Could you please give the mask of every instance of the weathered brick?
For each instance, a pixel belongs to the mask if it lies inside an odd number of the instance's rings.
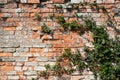
[[[29,68],[24,66],[23,66],[22,70],[25,71]]]
[[[64,3],[64,0],[53,0],[54,3]]]
[[[7,3],[7,0],[0,0],[0,4],[4,4]]]
[[[24,64],[24,62],[18,62],[14,65],[19,66],[23,66]]]
[[[12,66],[2,66],[1,69],[3,71],[13,71],[14,67]]]
[[[27,76],[27,80],[31,80],[32,78],[36,79],[38,77],[36,76]]]
[[[15,61],[24,61],[22,62],[28,61],[28,57],[17,57],[16,56]]]
[[[29,50],[29,48],[16,48],[16,52],[28,52]]]
[[[9,76],[11,76],[16,75],[16,71],[11,71],[6,74]]]
[[[21,71],[22,67],[18,66],[15,66],[14,69],[16,71]]]
[[[27,3],[27,0],[20,0],[22,4],[23,3]]]
[[[83,2],[83,0],[71,0],[71,3],[78,3]]]
[[[115,3],[115,0],[103,0],[103,3]]]
[[[19,76],[8,76],[8,79],[11,80],[19,80]]]
[[[38,66],[38,63],[36,62],[25,62],[25,66]]]
[[[0,57],[11,57],[12,55],[12,53],[0,53]]]
[[[12,41],[11,43],[10,41],[8,42],[0,43],[3,45],[0,45],[0,47],[6,47],[4,48],[11,47],[16,48],[20,46],[20,43],[16,41]]]
[[[12,31],[16,30],[16,27],[4,27],[4,30],[7,31]]]
[[[46,47],[47,44],[45,43],[34,43],[33,42],[32,47],[37,47],[42,48]]]
[[[17,53],[13,53],[13,56],[22,57],[32,57],[32,54],[31,53],[27,53],[23,52],[24,53],[19,53],[15,52]]]
[[[28,71],[24,72],[24,75],[28,76],[32,76],[37,75],[37,72],[35,71]]]
[[[37,71],[46,70],[44,66],[38,66],[33,68],[35,69],[33,70]]]
[[[12,14],[8,13],[2,13],[1,12],[0,17],[5,18],[12,17]]]
[[[28,0],[28,3],[40,3],[40,0]]]
[[[102,3],[103,0],[96,0],[97,3]]]
[[[86,79],[84,79],[84,76],[71,76],[71,79],[70,80],[79,80],[80,79],[86,80]],[[87,79],[88,80],[88,79]],[[89,79],[90,80],[90,79]]]
[[[36,61],[47,61],[50,60],[46,57],[38,57],[37,56]]]
[[[1,57],[0,59],[2,59],[2,61],[11,62],[15,61],[16,60],[12,57]]]
[[[3,52],[15,52],[16,51],[15,48],[5,48],[4,47]]]

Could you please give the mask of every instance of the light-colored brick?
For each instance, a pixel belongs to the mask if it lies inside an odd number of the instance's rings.
[[[35,69],[33,70],[37,71],[46,70],[44,66],[38,66],[33,68]]]
[[[37,56],[36,61],[47,61],[50,60],[46,57],[38,57]]]
[[[4,4],[7,3],[7,0],[0,0],[0,4]]]
[[[32,76],[37,75],[37,72],[35,71],[28,71],[24,72],[24,75],[28,76]]]
[[[2,51],[7,52],[15,52],[15,48],[4,48],[4,50]]]
[[[8,76],[8,80],[19,80],[19,76]]]
[[[38,63],[36,62],[25,62],[25,66],[38,66]]]
[[[9,76],[16,75],[16,71],[11,71],[6,74]]]
[[[40,3],[40,0],[28,0],[28,3]]]
[[[83,2],[83,0],[71,0],[71,3],[78,3]]]
[[[13,56],[22,57],[32,57],[32,54],[30,53],[19,53],[15,52],[17,53],[13,53]]]
[[[36,76],[27,76],[27,80],[32,80],[32,78],[36,79],[38,77]]]
[[[23,62],[28,61],[28,57],[17,57],[16,56],[15,61],[22,61]]]
[[[16,71],[21,71],[22,68],[18,66],[15,66],[14,69]]]
[[[27,0],[20,0],[22,4],[23,3],[27,3]]]

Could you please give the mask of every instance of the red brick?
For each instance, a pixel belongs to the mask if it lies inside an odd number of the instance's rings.
[[[40,0],[28,0],[28,3],[40,3]]]
[[[53,0],[54,3],[64,3],[64,0]]]

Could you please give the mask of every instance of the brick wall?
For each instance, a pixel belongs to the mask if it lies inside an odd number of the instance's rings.
[[[88,6],[84,6],[84,7],[79,6],[79,10],[74,10],[73,8],[71,12],[67,11],[66,6],[68,4],[67,1],[61,0],[0,0],[0,80],[31,80],[32,77],[37,77],[37,71],[46,69],[44,67],[45,64],[49,64],[53,65],[55,63],[56,57],[57,56],[59,56],[64,49],[65,48],[71,48],[73,52],[77,49],[79,49],[82,53],[82,50],[85,45],[88,46],[93,47],[92,42],[93,40],[90,32],[86,32],[85,34],[81,36],[74,32],[63,32],[59,29],[56,28],[60,26],[55,19],[51,20],[48,16],[52,14],[59,15],[63,15],[67,21],[75,20],[74,14],[76,13],[79,15],[85,15],[89,14],[90,15],[94,18],[98,25],[100,24],[104,24],[107,18],[102,12],[98,12]],[[120,9],[120,1],[118,0],[97,0],[98,5],[104,5],[105,7],[111,15],[114,15],[114,18],[117,22],[117,26],[115,27],[119,28],[120,26],[120,13],[119,15]],[[54,31],[53,35],[51,35],[45,34],[41,32],[41,25],[44,23],[54,30]],[[94,77],[89,75],[91,75],[92,74],[87,72],[87,75],[85,72],[84,76],[71,76],[71,80],[77,80],[82,77],[83,78],[84,77],[84,80],[89,80]],[[72,3],[77,3],[85,1],[83,0],[69,0],[71,4]],[[55,9],[54,6],[55,4],[60,5],[62,5],[62,10],[60,9]],[[115,33],[114,33],[110,27],[109,29],[110,33],[113,38]],[[41,19],[37,21],[35,14],[39,15]],[[93,2],[93,0],[84,0],[87,2]],[[79,23],[81,20],[78,19]],[[50,80],[52,80],[51,77]],[[42,80],[44,79],[39,79]]]

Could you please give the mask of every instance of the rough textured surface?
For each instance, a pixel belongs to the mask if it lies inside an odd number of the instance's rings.
[[[55,63],[56,57],[60,55],[64,50],[64,48],[71,48],[72,51],[75,51],[77,49],[81,51],[83,54],[83,52],[82,48],[85,46],[94,47],[91,42],[93,42],[92,35],[92,33],[88,32],[81,36],[74,32],[62,32],[61,29],[56,29],[60,26],[55,19],[51,20],[50,17],[52,14],[61,16],[62,15],[64,16],[66,21],[70,21],[75,20],[74,14],[76,13],[80,16],[81,15],[90,15],[94,18],[98,25],[105,22],[106,18],[106,14],[105,16],[101,11],[99,12],[88,6],[79,6],[78,10],[77,12],[76,8],[72,9],[72,11],[66,11],[71,8],[71,7],[72,6],[65,2],[74,3],[79,3],[85,1],[91,3],[95,0],[0,0],[0,80],[31,80],[31,78],[37,78],[37,71],[41,70],[45,70],[44,65],[47,64],[54,65]],[[120,29],[120,0],[96,0],[99,6],[104,5],[105,7],[111,15],[114,15],[114,20],[116,20],[117,24],[116,28]],[[64,80],[77,80],[81,78],[84,80],[89,80],[93,79],[93,75],[89,72],[84,72],[84,75],[75,75],[76,73],[74,75],[70,76],[64,76],[59,79]],[[50,35],[42,33],[41,28],[41,27],[43,23],[44,23],[50,27],[51,29],[55,29],[53,35]],[[111,35],[110,38],[114,38],[117,33],[115,33],[110,27],[108,33]],[[55,3],[57,6],[62,5],[63,10],[57,9],[54,8],[54,7]],[[60,78],[51,76],[48,80],[57,80]],[[76,20],[81,23],[80,19]],[[37,18],[39,17],[35,15],[38,14],[40,19]],[[46,79],[40,78],[40,80],[44,80]],[[118,34],[118,39],[120,36],[120,34]]]

